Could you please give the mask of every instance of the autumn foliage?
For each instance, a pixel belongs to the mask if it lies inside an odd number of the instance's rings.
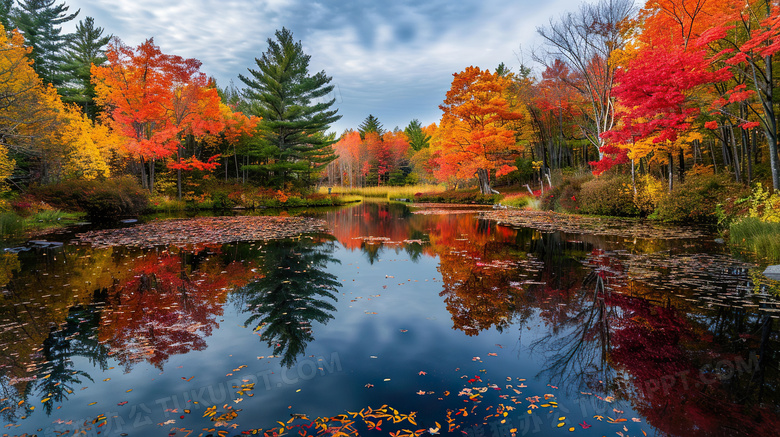
[[[439,108],[444,112],[440,126],[442,142],[440,153],[436,160],[438,167],[436,173],[439,179],[445,180],[449,178],[470,179],[480,170],[486,170],[500,176],[513,170],[514,155],[517,151],[514,133],[508,126],[510,122],[520,119],[523,115],[515,108],[511,107],[505,96],[510,83],[509,79],[476,67],[469,67],[462,72],[454,74],[454,79],[443,103]]]

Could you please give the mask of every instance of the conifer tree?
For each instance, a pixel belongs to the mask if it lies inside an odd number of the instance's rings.
[[[380,137],[384,134],[384,130],[382,125],[376,117],[370,114],[366,118],[358,127],[358,131],[364,140],[367,133],[374,132]]]
[[[67,76],[63,71],[65,49],[69,41],[69,36],[62,34],[62,25],[74,19],[81,10],[71,14],[67,14],[69,7],[62,3],[55,5],[55,0],[20,0],[18,10],[14,11],[14,23],[24,36],[27,45],[32,46],[33,50],[30,56],[34,61],[33,67],[45,84],[50,83],[58,87],[64,82]]]
[[[332,79],[322,71],[311,75],[308,71],[310,56],[303,53],[301,41],[295,42],[289,29],[283,28],[275,33],[275,39],[268,38],[268,49],[256,60],[257,70],[249,69],[249,76],[238,76],[248,87],[246,94],[253,114],[262,118],[259,128],[261,133],[251,152],[257,161],[244,167],[260,176],[261,183],[278,188],[292,187],[303,191],[311,187],[314,175],[335,159],[331,145],[335,140],[334,136],[325,134],[331,124],[341,118],[336,109],[331,109],[336,99],[324,100],[333,89],[333,85],[329,85]]]
[[[95,96],[94,86],[91,82],[91,75],[90,70],[92,65],[99,66],[106,62],[105,49],[112,35],[103,35],[105,29],[95,26],[93,17],[88,17],[80,21],[66,51],[65,64],[63,68],[70,76],[69,81],[60,90],[65,102],[78,104],[90,118],[94,119],[97,109],[93,103]]]

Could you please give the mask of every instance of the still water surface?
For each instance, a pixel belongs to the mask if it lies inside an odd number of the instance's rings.
[[[178,247],[96,249],[61,235],[64,245],[0,254],[0,409],[1,435],[233,436],[246,434],[419,436],[431,434],[501,437],[532,435],[634,436],[651,435],[777,435],[780,423],[777,302],[756,284],[756,270],[729,255],[710,238],[691,240],[648,240],[515,229],[480,219],[477,212],[417,210],[398,204],[366,203],[316,215],[327,220],[330,233],[273,241]]]

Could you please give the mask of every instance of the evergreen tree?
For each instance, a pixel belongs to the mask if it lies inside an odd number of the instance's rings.
[[[408,139],[409,145],[416,151],[418,151],[429,146],[431,136],[426,134],[422,129],[422,126],[418,120],[414,119],[409,124],[404,131]]]
[[[91,82],[91,74],[90,70],[92,65],[99,66],[106,62],[105,49],[112,35],[103,36],[104,30],[101,26],[96,28],[93,17],[87,17],[78,23],[66,53],[66,63],[62,68],[71,75],[68,85],[60,89],[64,102],[79,104],[85,113],[94,119],[96,112],[96,107],[93,103],[95,95],[94,86]]]
[[[365,138],[365,135],[370,132],[376,132],[380,137],[384,134],[384,130],[381,124],[377,118],[370,114],[358,127],[358,131],[362,137],[360,138]]]
[[[511,72],[511,68],[507,67],[502,61],[497,67],[495,71],[495,73],[499,76],[503,77],[507,77]]]
[[[14,11],[13,4],[13,0],[0,0],[0,23],[4,28],[6,32],[10,32],[15,26],[12,20],[12,14]]]
[[[50,83],[58,87],[65,81],[66,76],[61,69],[64,63],[64,48],[68,45],[69,35],[63,35],[61,25],[74,19],[80,10],[70,15],[66,14],[69,8],[63,3],[55,5],[55,0],[19,0],[19,8],[15,14],[15,24],[25,37],[26,44],[33,47],[31,57],[34,61],[33,67],[44,83]]]
[[[254,144],[251,153],[256,159],[256,163],[244,167],[255,172],[261,177],[261,182],[273,187],[284,188],[289,185],[299,189],[309,189],[313,183],[312,176],[336,158],[331,147],[335,138],[324,134],[331,124],[341,118],[335,109],[330,109],[336,99],[323,100],[334,88],[329,83],[333,80],[322,71],[310,76],[308,69],[310,56],[303,53],[301,42],[295,42],[291,31],[283,28],[275,32],[276,40],[268,38],[268,49],[259,59],[255,59],[258,70],[248,69],[250,76],[238,76],[248,87],[246,92],[253,114],[262,117],[260,128],[261,134]]]

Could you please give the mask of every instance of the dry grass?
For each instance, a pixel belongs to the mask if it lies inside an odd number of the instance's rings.
[[[353,188],[336,186],[332,187],[332,193],[347,195],[351,195],[374,198],[397,199],[414,199],[415,193],[422,193],[441,192],[445,191],[445,185],[421,184],[422,185],[402,186],[388,186],[366,187],[357,187]],[[328,187],[323,186],[319,188],[319,193],[328,193]]]

